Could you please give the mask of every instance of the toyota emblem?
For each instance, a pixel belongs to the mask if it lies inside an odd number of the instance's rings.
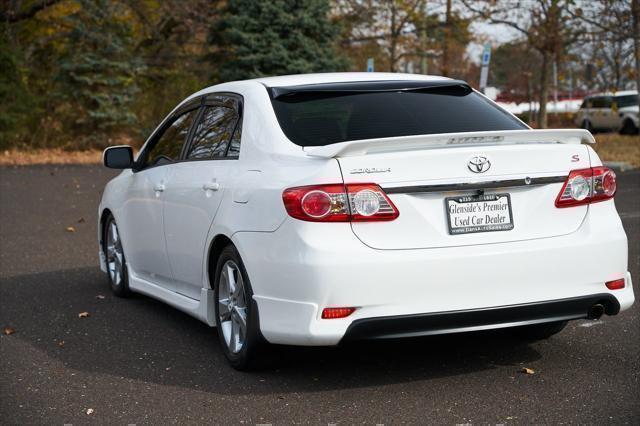
[[[469,161],[467,165],[469,170],[474,173],[483,173],[489,170],[491,166],[491,163],[486,156],[482,155],[474,155]]]

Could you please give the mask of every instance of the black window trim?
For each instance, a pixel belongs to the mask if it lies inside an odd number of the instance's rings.
[[[165,166],[182,162],[185,148],[189,143],[195,126],[202,112],[202,108],[204,101],[204,97],[198,97],[188,102],[166,118],[150,137],[148,142],[138,157],[133,171],[137,173],[143,171],[158,167]],[[181,151],[179,158],[171,163],[158,164],[145,166],[142,163],[146,162],[148,153],[153,149],[159,140],[176,119],[184,114],[198,109],[195,119],[191,124]]]
[[[184,147],[179,162],[217,161],[234,160],[239,160],[239,155],[235,156],[230,156],[228,155],[233,137],[238,129],[238,125],[243,123],[243,115],[244,99],[242,95],[234,92],[212,92],[202,96],[202,100],[201,109],[189,133],[187,142]],[[228,144],[224,156],[220,157],[193,159],[187,159],[186,157],[192,145],[194,134],[206,107],[219,106],[227,108],[230,107],[214,98],[220,96],[225,96],[233,98],[236,102],[235,107],[238,116]]]

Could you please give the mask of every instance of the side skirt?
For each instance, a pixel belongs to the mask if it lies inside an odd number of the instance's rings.
[[[140,293],[161,301],[202,321],[210,326],[215,327],[215,310],[213,293],[213,289],[201,288],[200,300],[195,300],[182,295],[135,276],[129,268],[129,286],[132,291]]]

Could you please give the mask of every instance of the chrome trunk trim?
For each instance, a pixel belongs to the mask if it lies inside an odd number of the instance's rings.
[[[519,187],[536,186],[557,183],[563,183],[566,179],[568,175],[554,176],[531,178],[529,177],[517,179],[497,180],[490,181],[472,182],[448,184],[425,185],[390,187],[383,187],[385,193],[390,194],[427,193],[457,191],[468,191],[494,189],[513,187]]]

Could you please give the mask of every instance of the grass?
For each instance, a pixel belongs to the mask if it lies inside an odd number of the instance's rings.
[[[0,166],[17,166],[43,164],[101,164],[102,151],[97,150],[77,151],[71,151],[59,149],[17,150],[13,149],[0,153]],[[635,168],[640,168],[640,136],[630,136],[613,133],[595,134],[597,142],[593,147],[603,162],[624,162]]]
[[[102,151],[97,150],[75,151],[69,151],[61,149],[54,148],[50,149],[24,150],[6,150],[0,154],[0,166],[18,166],[44,164],[99,164],[102,160]]]
[[[640,135],[628,136],[630,135],[621,135],[614,133],[596,134],[595,137],[597,142],[593,147],[603,162],[622,162],[627,163],[634,168],[640,168]]]

